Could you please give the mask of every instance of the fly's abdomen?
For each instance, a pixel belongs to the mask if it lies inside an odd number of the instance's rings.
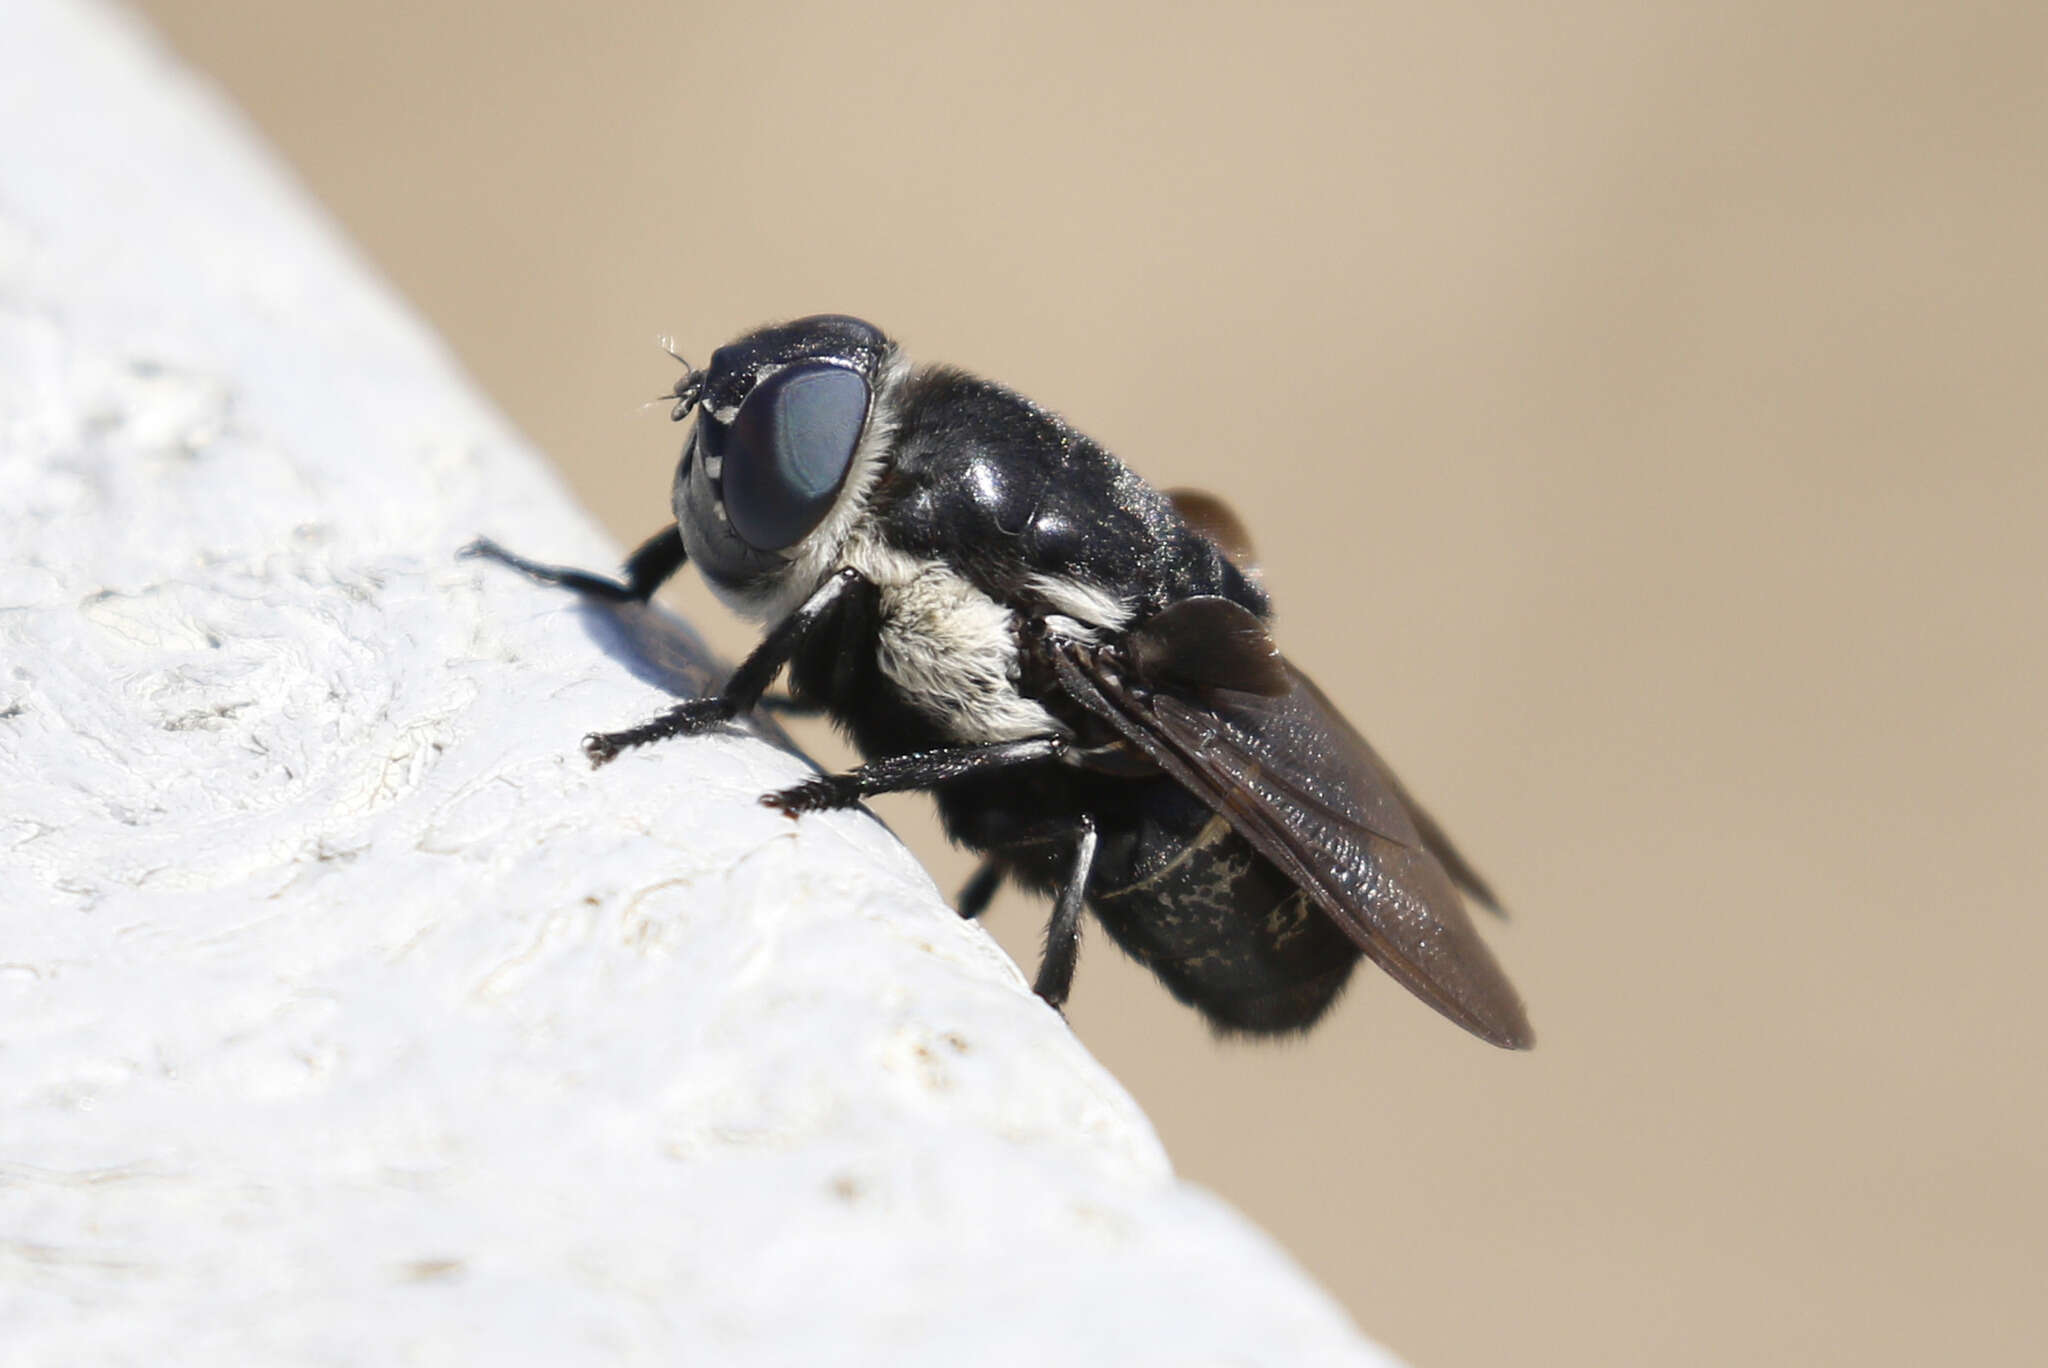
[[[1174,786],[1163,785],[1123,858],[1097,867],[1089,889],[1089,904],[1113,940],[1154,972],[1178,998],[1203,1012],[1218,1030],[1269,1033],[1306,1029],[1330,1006],[1346,982],[1360,953],[1354,944],[1310,899],[1218,816]]]

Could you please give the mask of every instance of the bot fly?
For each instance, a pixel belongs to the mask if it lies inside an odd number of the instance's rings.
[[[470,549],[542,580],[612,600],[642,600],[689,562],[728,606],[767,625],[765,636],[716,695],[683,702],[643,725],[587,737],[586,752],[600,765],[626,748],[715,728],[753,709],[784,670],[794,701],[821,709],[848,733],[867,762],[763,798],[793,818],[894,791],[929,791],[951,838],[985,857],[959,908],[976,917],[1007,878],[1054,901],[1036,991],[1057,1007],[1072,987],[1084,907],[1119,944],[1222,1032],[1277,1033],[1307,1029],[1331,1006],[1362,955],[1442,1014],[1491,1044],[1524,1049],[1533,1038],[1518,996],[1472,925],[1460,893],[1493,907],[1489,889],[1356,730],[1272,641],[1268,596],[1247,569],[1247,544],[1235,519],[1209,495],[1157,492],[1096,443],[1022,395],[954,368],[915,365],[875,326],[847,316],[820,316],[754,330],[676,383],[674,417],[696,416],[673,483],[673,523],[630,556],[621,580],[535,563],[482,540]]]

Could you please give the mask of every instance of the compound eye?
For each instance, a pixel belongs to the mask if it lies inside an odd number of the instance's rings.
[[[735,414],[726,443],[722,477],[723,498],[733,528],[745,542],[761,550],[781,550],[797,544],[825,518],[847,476],[866,417],[870,392],[864,378],[852,370],[822,362],[787,366],[756,385]]]

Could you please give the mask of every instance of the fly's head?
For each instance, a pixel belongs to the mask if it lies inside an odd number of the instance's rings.
[[[675,387],[675,418],[697,415],[674,480],[673,507],[689,558],[721,597],[743,612],[765,617],[808,593],[827,572],[857,521],[889,455],[896,392],[906,369],[894,344],[873,325],[842,315],[821,315],[759,329],[715,351],[706,369],[688,372]]]

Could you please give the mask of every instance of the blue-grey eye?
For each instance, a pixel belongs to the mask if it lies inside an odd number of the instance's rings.
[[[870,390],[861,375],[843,367],[816,362],[790,365],[757,384],[734,416],[725,446],[722,475],[723,499],[733,528],[746,543],[763,550],[780,550],[797,544],[825,518],[846,478],[866,417]]]

